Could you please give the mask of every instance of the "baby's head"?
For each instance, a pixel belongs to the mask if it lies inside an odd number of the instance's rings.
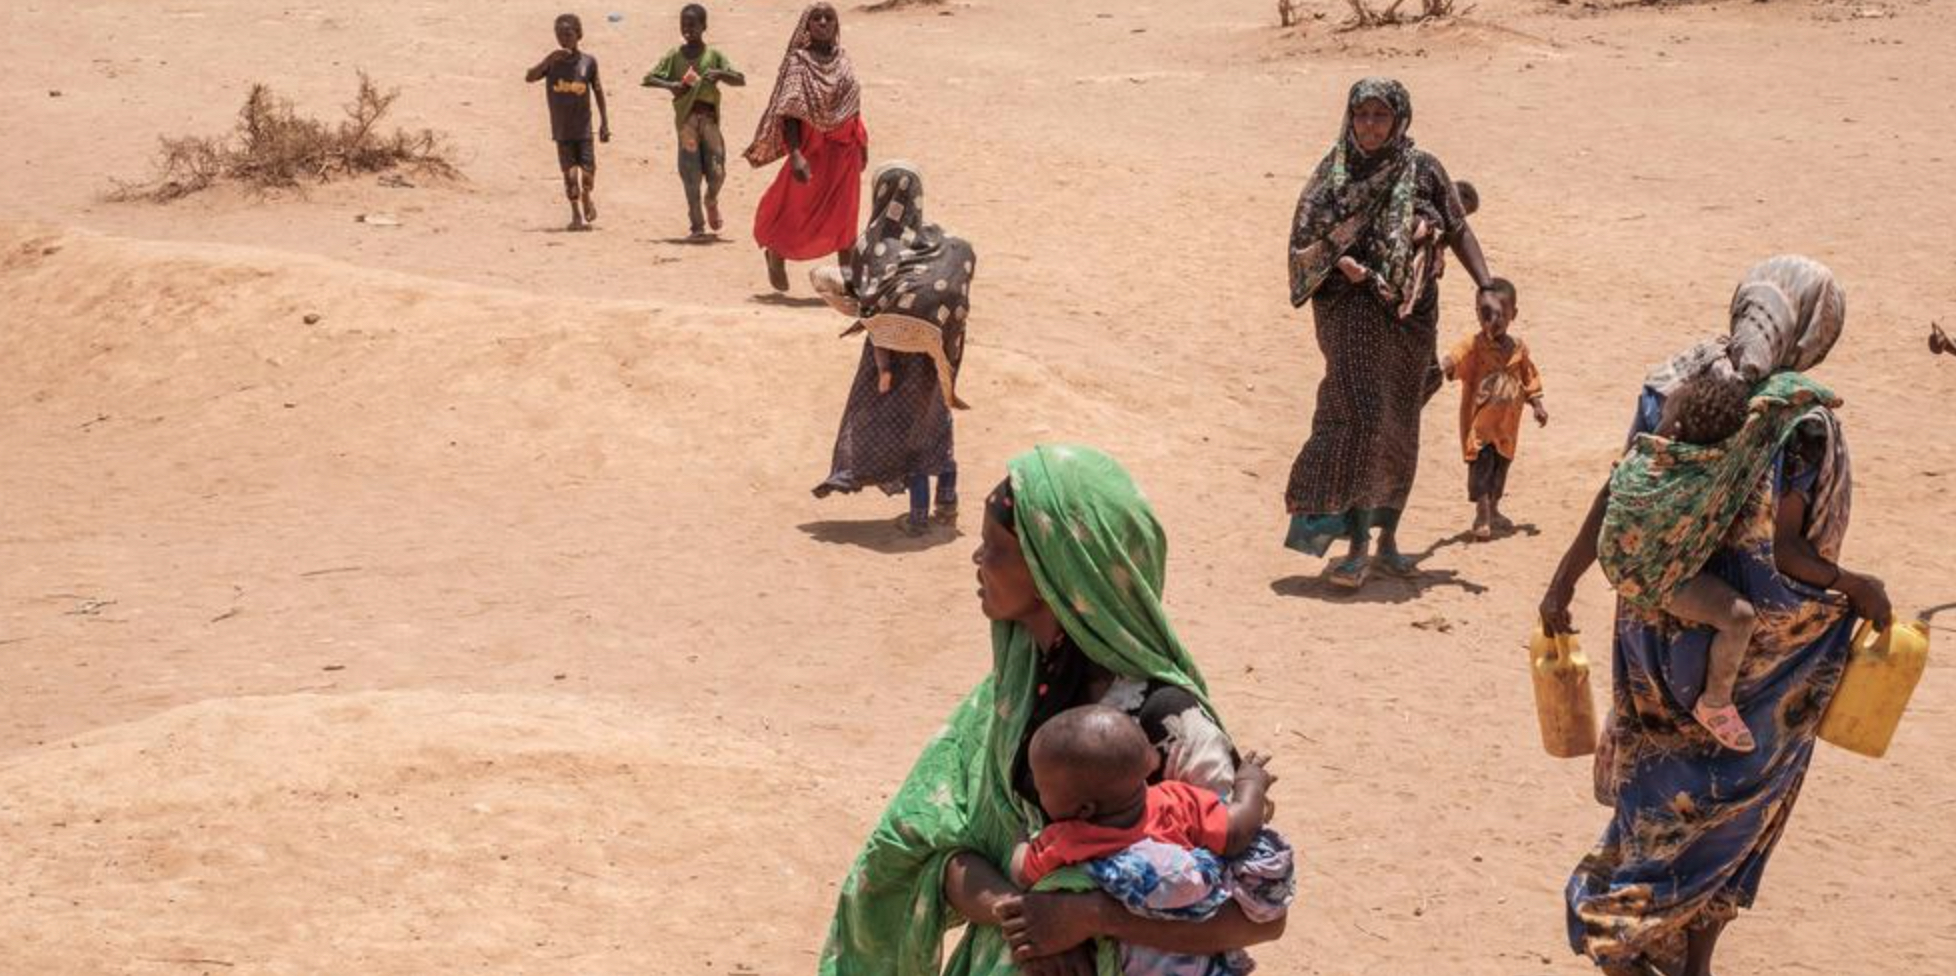
[[[1066,710],[1044,723],[1033,736],[1029,748],[1029,765],[1043,808],[1053,821],[1090,820],[1135,809],[1143,802],[1149,776],[1154,770],[1157,755],[1137,721],[1119,710],[1101,705],[1087,705]]]
[[[1720,443],[1739,431],[1748,417],[1751,389],[1743,378],[1729,369],[1717,369],[1715,364],[1691,376],[1674,395],[1675,439],[1690,444],[1707,445]]]
[[[1477,189],[1472,183],[1463,180],[1454,182],[1454,188],[1462,204],[1463,210],[1466,215],[1471,216],[1478,211],[1480,202]]]

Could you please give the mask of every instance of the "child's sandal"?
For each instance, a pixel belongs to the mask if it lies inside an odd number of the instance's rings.
[[[1738,753],[1752,753],[1756,748],[1756,743],[1743,718],[1732,703],[1716,708],[1708,708],[1701,702],[1693,708],[1693,718],[1709,732],[1718,743],[1725,748]]]

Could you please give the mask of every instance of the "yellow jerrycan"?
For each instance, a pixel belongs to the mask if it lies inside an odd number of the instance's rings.
[[[1923,622],[1893,624],[1886,632],[1876,632],[1870,622],[1862,622],[1854,637],[1843,676],[1820,726],[1819,737],[1841,748],[1877,759],[1884,756],[1913,691],[1925,669],[1929,645],[1929,629]]]
[[[1539,626],[1529,646],[1535,700],[1543,744],[1549,755],[1559,758],[1574,758],[1592,754],[1597,744],[1597,723],[1590,685],[1590,667],[1574,635],[1549,636]]]

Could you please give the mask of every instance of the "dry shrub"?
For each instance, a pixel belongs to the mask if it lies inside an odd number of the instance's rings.
[[[1381,9],[1376,9],[1371,5],[1379,0],[1347,0],[1353,11],[1353,19],[1344,25],[1346,30],[1404,24],[1443,19],[1463,15],[1473,9],[1471,5],[1461,9],[1455,0],[1416,0],[1417,9],[1409,11],[1402,10],[1409,0],[1391,0]]]
[[[383,131],[380,123],[400,94],[398,90],[381,91],[363,71],[355,98],[341,107],[345,117],[334,124],[299,114],[289,99],[279,98],[264,83],[253,84],[232,133],[221,137],[162,137],[152,179],[139,183],[116,183],[111,199],[168,202],[196,193],[222,182],[233,182],[255,191],[294,189],[339,178],[404,169],[441,178],[460,176],[444,136],[429,129]]]

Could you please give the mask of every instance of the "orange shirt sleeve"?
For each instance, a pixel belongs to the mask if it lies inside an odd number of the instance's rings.
[[[1517,366],[1524,399],[1529,400],[1542,396],[1544,391],[1541,375],[1526,345],[1517,340]]]
[[[1474,359],[1473,353],[1477,333],[1468,333],[1456,341],[1448,350],[1446,354],[1454,365],[1456,378],[1462,378],[1462,382],[1468,382],[1465,378],[1465,372]]]
[[[1022,865],[1022,871],[1026,885],[1030,886],[1060,867],[1066,866],[1069,843],[1072,838],[1071,821],[1047,825],[1038,836],[1027,842],[1027,850]]]

